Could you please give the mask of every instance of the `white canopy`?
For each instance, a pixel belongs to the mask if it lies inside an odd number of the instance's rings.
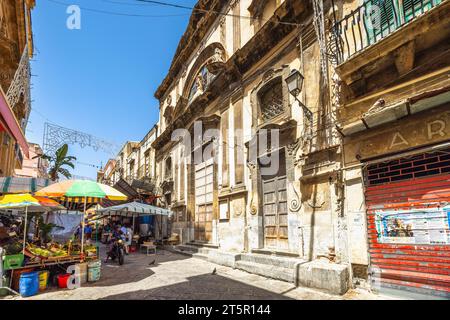
[[[166,216],[171,216],[172,212],[169,210],[154,206],[137,202],[130,202],[132,203],[123,204],[106,208],[96,210],[102,217],[109,216],[139,217],[159,215]]]

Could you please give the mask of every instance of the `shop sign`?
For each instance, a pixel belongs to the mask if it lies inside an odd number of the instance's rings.
[[[444,141],[450,139],[450,112],[445,112],[439,115],[422,116],[422,119],[414,121],[403,120],[407,123],[395,128],[389,129],[386,131],[372,135],[368,138],[361,141],[359,153],[362,158],[367,158],[386,153],[396,152],[418,146]]]
[[[392,211],[394,210],[379,210],[375,212],[375,221],[378,238],[378,243],[399,244],[411,244],[434,245],[446,245],[450,244],[450,205],[443,208],[430,208]]]

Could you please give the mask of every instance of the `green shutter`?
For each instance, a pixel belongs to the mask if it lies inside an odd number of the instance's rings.
[[[403,9],[404,21],[405,23],[411,21],[415,17],[428,10],[431,9],[432,5],[432,0],[403,0]]]
[[[366,0],[367,5],[366,8],[368,13],[372,12],[370,11],[371,6],[377,6],[380,11],[380,24],[378,29],[375,23],[376,19],[372,16],[372,24],[369,16],[365,16],[365,21],[364,21],[369,43],[368,44],[370,45],[376,42],[380,39],[395,31],[399,24],[397,20],[399,18],[397,12],[398,4],[398,0]],[[374,28],[369,27],[373,26]]]

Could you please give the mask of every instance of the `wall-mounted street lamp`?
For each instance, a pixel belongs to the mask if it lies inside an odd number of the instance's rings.
[[[285,80],[287,84],[289,92],[295,97],[297,98],[297,96],[301,93],[303,85],[304,80],[304,76],[297,70],[293,69],[290,74]]]
[[[290,74],[285,80],[289,91],[290,93],[296,100],[302,108],[304,113],[304,115],[309,122],[311,126],[310,130],[312,130],[313,114],[298,98],[298,96],[301,92],[303,87],[304,77],[298,70],[294,69],[293,69]]]

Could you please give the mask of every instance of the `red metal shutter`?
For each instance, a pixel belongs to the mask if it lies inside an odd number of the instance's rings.
[[[440,230],[440,234],[446,235],[447,243],[434,244],[412,243],[401,243],[401,238],[389,238],[395,240],[388,244],[380,233],[379,229],[384,227],[375,216],[389,211],[387,215],[391,222],[395,220],[395,212],[404,212],[405,216],[409,210],[423,211],[423,220],[430,219],[425,215],[434,210],[442,210],[449,220],[450,213],[442,209],[450,204],[450,153],[446,150],[437,152],[417,155],[412,157],[393,160],[389,162],[370,165],[366,171],[366,195],[367,217],[370,263],[372,282],[383,287],[405,290],[437,295],[450,298],[450,234],[447,226],[446,231]],[[397,234],[393,237],[416,237],[421,231],[408,229],[413,224],[397,230],[407,230],[406,234]],[[400,221],[393,222],[395,226],[406,226]],[[373,285],[374,290],[378,288]]]

